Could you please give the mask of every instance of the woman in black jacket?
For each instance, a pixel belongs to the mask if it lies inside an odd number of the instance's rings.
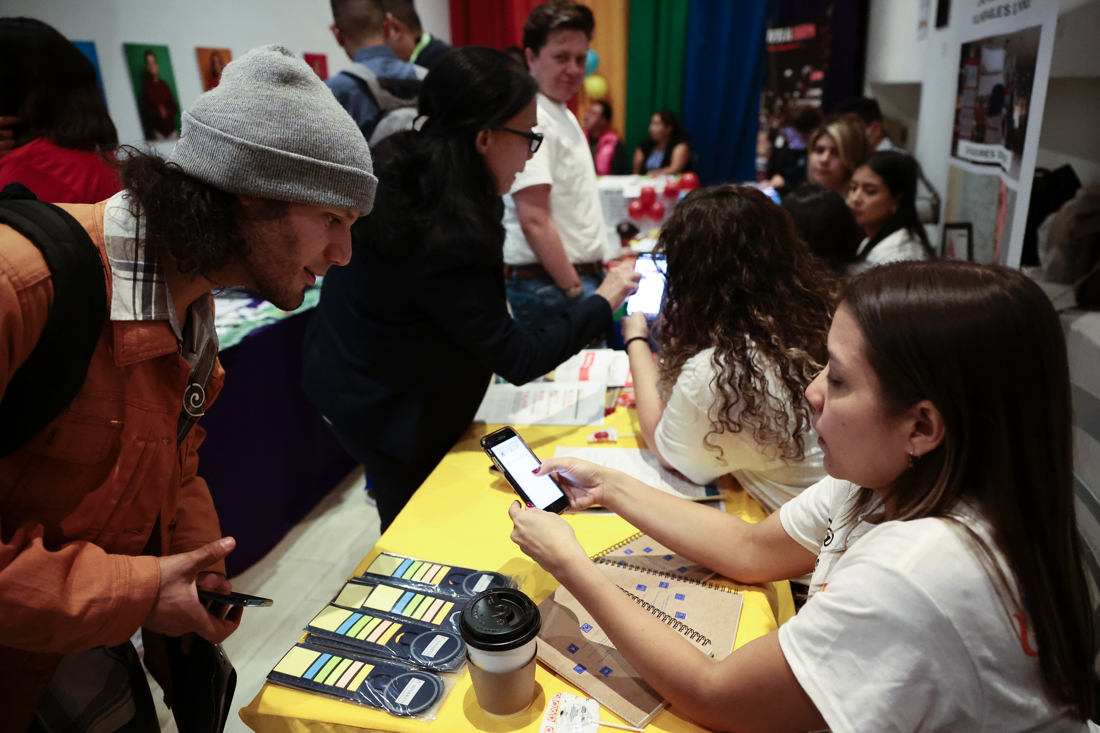
[[[373,213],[353,228],[353,259],[348,266],[334,269],[325,279],[322,296],[306,336],[303,387],[349,453],[364,464],[379,510],[383,532],[438,462],[468,428],[494,373],[520,385],[550,370],[612,327],[611,315],[636,287],[637,276],[628,269],[613,270],[596,292],[535,334],[525,334],[508,315],[503,276],[502,198],[542,140],[532,129],[536,123],[535,81],[503,52],[477,47],[454,49],[426,78],[420,91],[417,129],[389,137],[373,151],[379,184]]]

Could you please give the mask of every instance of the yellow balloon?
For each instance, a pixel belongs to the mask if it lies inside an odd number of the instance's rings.
[[[601,100],[606,96],[608,89],[608,85],[606,79],[599,75],[594,75],[587,77],[584,81],[584,86],[587,96],[593,100]]]

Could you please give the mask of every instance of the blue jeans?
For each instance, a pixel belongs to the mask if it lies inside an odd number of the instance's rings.
[[[533,333],[558,316],[566,312],[576,303],[592,295],[604,279],[602,275],[583,275],[579,278],[584,286],[584,292],[575,298],[568,298],[550,276],[524,279],[513,278],[506,281],[506,292],[516,322],[526,333]]]

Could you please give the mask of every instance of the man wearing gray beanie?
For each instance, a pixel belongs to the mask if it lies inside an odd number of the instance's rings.
[[[221,532],[209,490],[197,473],[197,449],[205,433],[195,425],[220,390],[225,375],[218,361],[211,289],[246,285],[284,310],[299,307],[308,288],[332,266],[351,260],[351,225],[373,205],[376,184],[370,152],[357,125],[307,64],[282,46],[267,46],[248,53],[226,66],[218,87],[200,96],[182,116],[182,134],[168,159],[132,149],[119,166],[124,191],[99,204],[61,206],[91,241],[77,242],[103,265],[84,269],[106,278],[106,314],[84,380],[75,398],[40,431],[0,458],[0,517],[6,532],[0,540],[0,671],[0,702],[5,730],[27,730],[36,711],[89,710],[73,704],[72,691],[97,680],[96,705],[142,711],[150,691],[130,686],[144,676],[107,672],[137,659],[129,639],[138,629],[174,637],[192,633],[218,644],[238,627],[241,609],[203,606],[195,589],[229,592],[223,561],[236,543]],[[44,334],[50,311],[70,282],[50,269],[37,245],[10,226],[0,226],[0,397],[5,393]],[[44,722],[47,730],[69,727],[56,717]]]

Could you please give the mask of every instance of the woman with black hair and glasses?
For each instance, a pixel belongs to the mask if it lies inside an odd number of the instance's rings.
[[[612,271],[595,293],[532,334],[522,331],[508,314],[503,275],[502,196],[542,141],[532,130],[537,121],[534,80],[502,52],[482,47],[466,47],[450,51],[426,78],[421,89],[416,129],[389,137],[373,151],[379,190],[373,212],[353,228],[353,256],[349,266],[334,269],[324,281],[321,299],[306,336],[303,387],[349,453],[364,465],[384,531],[429,473],[468,428],[494,373],[520,385],[549,371],[612,327],[612,314],[636,287],[637,276],[627,268]]]

